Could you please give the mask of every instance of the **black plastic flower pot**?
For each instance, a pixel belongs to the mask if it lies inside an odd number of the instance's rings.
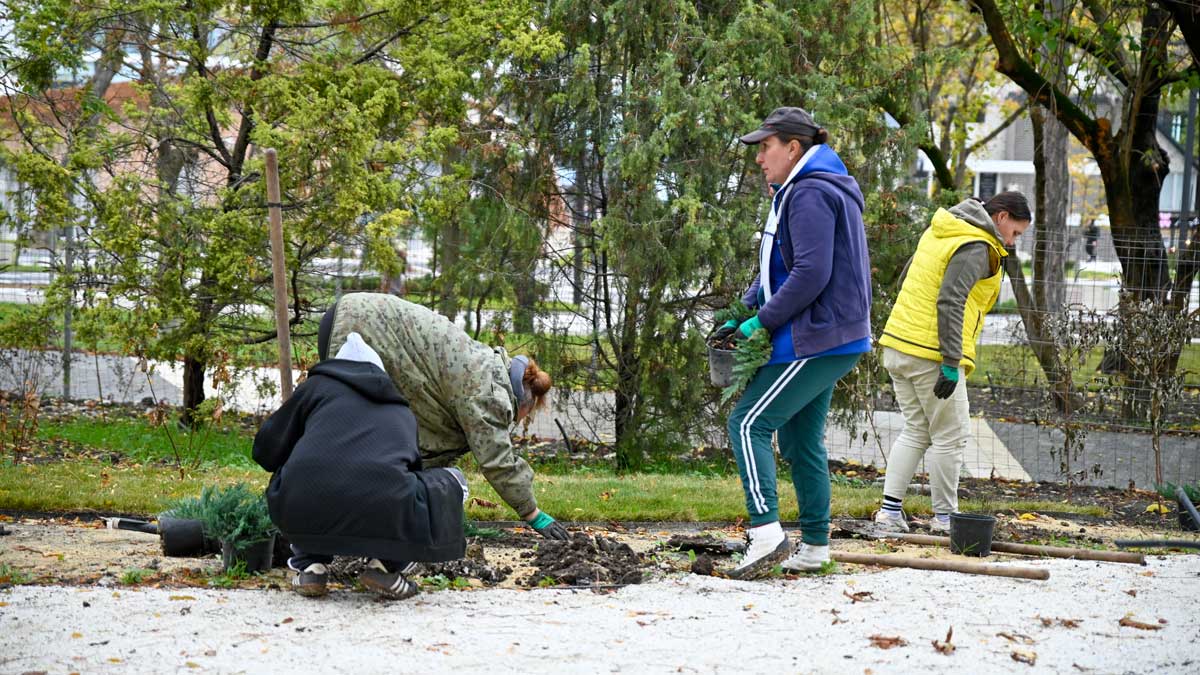
[[[1182,530],[1191,532],[1200,531],[1200,524],[1196,523],[1191,514],[1184,505],[1180,501],[1180,508],[1178,511],[1178,520],[1180,527]]]
[[[158,523],[158,531],[164,555],[171,557],[197,557],[216,552],[220,550],[219,543],[204,536],[203,528],[201,520],[160,517]]]
[[[735,351],[731,350],[719,349],[708,345],[708,358],[711,383],[715,386],[723,388],[729,386],[733,381],[733,368],[735,364]]]
[[[993,516],[981,514],[955,513],[950,515],[950,552],[969,556],[984,557],[990,555],[993,534],[996,521]]]
[[[266,572],[271,569],[274,547],[274,535],[266,539],[237,547],[227,541],[221,541],[221,550],[224,571],[229,571],[239,561],[245,561],[245,571],[249,573],[260,572]]]

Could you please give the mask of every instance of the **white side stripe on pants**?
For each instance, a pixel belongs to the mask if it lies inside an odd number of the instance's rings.
[[[742,451],[744,459],[744,463],[747,468],[748,484],[752,500],[761,513],[767,511],[767,506],[764,498],[761,493],[755,462],[750,440],[750,429],[757,418],[787,385],[807,362],[806,359],[791,363],[755,404],[744,419],[739,429],[739,437],[743,446]]]

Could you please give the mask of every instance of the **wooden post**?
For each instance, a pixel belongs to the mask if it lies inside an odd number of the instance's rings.
[[[274,292],[274,304],[278,343],[281,392],[282,400],[286,402],[292,394],[293,386],[290,352],[290,328],[288,322],[288,302],[284,244],[282,228],[281,201],[278,170],[277,152],[273,147],[265,150],[265,165],[267,186]]]
[[[942,560],[889,555],[836,552],[831,552],[832,559],[841,562],[868,565],[876,565],[942,571],[952,571],[961,573],[1038,580],[1047,580],[1050,576],[1047,570],[1034,568],[971,562],[959,560]]]
[[[1144,555],[1138,553],[1033,545],[993,541],[991,545],[991,551],[1025,555],[1136,564],[1146,565]],[[892,539],[914,544],[950,547],[950,537],[944,537],[905,533],[886,533],[881,538]]]

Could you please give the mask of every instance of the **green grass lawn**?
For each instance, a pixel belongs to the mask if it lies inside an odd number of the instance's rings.
[[[982,386],[993,385],[1022,387],[1045,386],[1046,378],[1031,349],[1026,345],[979,345],[977,353],[977,368],[973,371],[968,380],[971,385]],[[1190,344],[1184,346],[1178,365],[1179,370],[1185,373],[1184,381],[1186,385],[1200,386],[1200,345]],[[1075,382],[1081,386],[1097,375],[1097,368],[1103,356],[1103,348],[1097,348],[1092,351],[1084,365],[1074,370]]]
[[[182,480],[173,468],[159,465],[112,464],[94,459],[32,464],[0,463],[0,509],[39,511],[78,511],[154,515],[174,498],[198,494],[205,485],[246,481],[264,488],[269,476],[261,470],[229,467],[211,467],[191,472]],[[538,475],[534,484],[540,507],[563,521],[733,521],[746,518],[744,498],[737,476],[703,477],[688,475],[634,474],[619,476],[609,472],[585,471],[568,475]],[[835,516],[866,518],[877,508],[881,495],[880,488],[833,485],[832,510]],[[467,515],[474,520],[514,520],[517,516],[500,499],[477,471],[467,470],[472,496],[498,505],[491,508],[472,501]],[[965,500],[960,506],[966,511],[1040,511],[1073,512],[1104,516],[1104,508],[1053,502],[992,502],[985,504]],[[794,521],[797,511],[795,498],[785,479],[780,500],[781,518]],[[929,497],[909,497],[905,507],[912,514],[929,515]]]
[[[40,511],[91,511],[153,515],[176,497],[198,494],[203,486],[245,480],[263,488],[269,477],[250,459],[252,432],[244,429],[217,429],[186,434],[172,426],[156,426],[143,419],[78,418],[66,421],[44,422],[37,437],[45,444],[33,463],[15,463],[10,456],[0,459],[0,509]],[[557,457],[543,464],[535,463],[535,491],[542,509],[566,521],[733,521],[747,517],[740,480],[721,459],[690,467],[662,465],[649,472],[618,475],[607,464],[567,462]],[[882,492],[878,487],[843,479],[832,486],[832,506],[835,516],[866,517],[877,508]],[[516,517],[483,478],[468,455],[462,463],[476,500],[468,508],[469,517],[479,520],[510,520]],[[1103,508],[1055,503],[1003,502],[983,504],[964,502],[964,510],[1009,511],[1068,511],[1104,515]],[[782,518],[796,519],[797,507],[786,471],[779,478]],[[916,496],[905,501],[910,514],[929,514],[930,498]],[[179,449],[185,466],[197,465],[180,474],[168,432]]]
[[[73,420],[40,424],[38,438],[60,447],[98,450],[118,453],[132,462],[141,463],[175,461],[178,456],[186,464],[215,465],[234,468],[256,468],[251,456],[252,434],[231,429],[205,429],[194,432],[183,431],[169,421],[163,425],[155,425],[142,419],[118,420],[95,418],[78,418]]]

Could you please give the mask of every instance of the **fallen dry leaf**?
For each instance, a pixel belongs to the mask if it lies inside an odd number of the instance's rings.
[[[473,497],[470,501],[471,504],[484,508],[498,508],[499,505],[497,503],[484,499],[477,497]]]
[[[71,638],[76,639],[82,638],[84,636],[80,633],[78,632],[74,632],[71,634]]]
[[[1012,660],[1030,665],[1035,665],[1037,658],[1037,654],[1031,651],[1015,650],[1011,652]]]
[[[1061,619],[1061,617],[1058,621],[1061,626],[1068,628],[1077,628],[1081,624],[1082,620],[1074,619]]]
[[[1052,626],[1054,622],[1052,618],[1038,616],[1034,618],[1038,618],[1040,620],[1043,626],[1047,627]]]
[[[294,619],[291,617],[287,617],[280,622],[282,624],[287,624],[293,622]]]
[[[1000,632],[995,635],[1002,637],[1012,642],[1030,645],[1035,644],[1036,641],[1029,636],[1017,633]]]
[[[936,651],[945,655],[950,655],[955,651],[956,647],[952,643],[953,626],[948,629],[944,642],[940,642],[936,639],[932,641],[932,645]]]
[[[870,601],[874,601],[873,593],[869,591],[861,591],[852,594],[844,590],[842,595],[852,600],[852,603]]]
[[[193,601],[197,599],[193,596],[185,595],[170,595],[169,598],[170,601]]]
[[[1028,521],[1037,520],[1038,516],[1036,514],[1027,512],[1020,515],[1019,519],[1023,521]]]
[[[191,661],[187,661],[186,663],[185,661],[185,666],[192,669],[201,668],[200,664]]]
[[[889,649],[900,646],[904,646],[908,644],[906,640],[899,636],[891,636],[873,635],[868,638],[872,645],[881,649]]]
[[[1134,589],[1130,589],[1123,592],[1132,597],[1137,597],[1137,590]]]
[[[1119,620],[1119,625],[1144,630],[1159,630],[1163,627],[1161,625],[1146,623],[1131,618],[1128,615]]]

